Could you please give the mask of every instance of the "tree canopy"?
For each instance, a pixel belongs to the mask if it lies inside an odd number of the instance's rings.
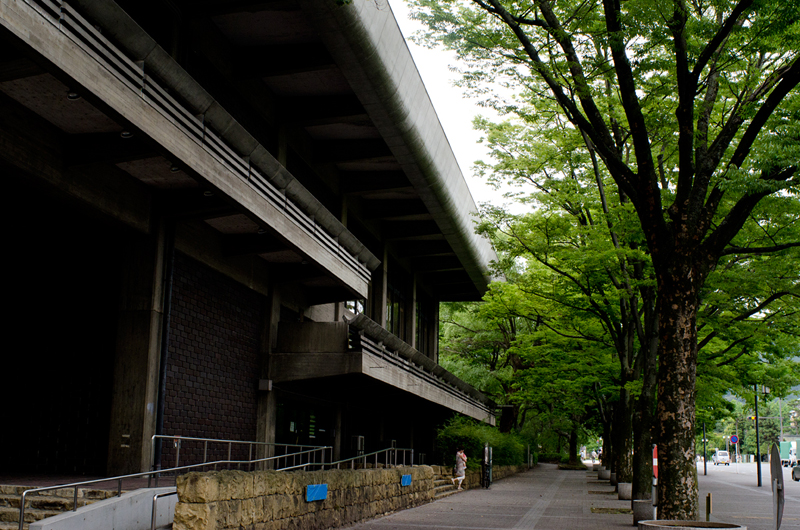
[[[768,345],[768,330],[790,312],[770,309],[773,302],[789,303],[797,297],[797,275],[785,275],[772,283],[753,279],[752,291],[722,289],[726,270],[746,270],[772,252],[788,257],[797,246],[797,168],[800,157],[800,102],[796,88],[800,78],[800,4],[773,0],[709,1],[606,0],[602,2],[526,0],[415,0],[418,19],[427,25],[426,43],[448,45],[465,61],[463,84],[500,110],[517,116],[521,123],[489,131],[497,138],[506,137],[510,154],[524,142],[538,143],[533,165],[510,155],[501,171],[513,172],[542,189],[572,190],[577,198],[592,179],[572,179],[574,171],[594,176],[598,191],[584,200],[603,203],[603,182],[613,182],[619,201],[617,235],[628,228],[632,216],[637,222],[642,247],[630,240],[612,253],[647,252],[654,276],[635,279],[654,282],[657,294],[654,311],[658,326],[658,450],[671,465],[663,468],[659,478],[659,518],[696,519],[698,508],[696,470],[693,463],[696,381],[699,355],[714,365],[751,356]],[[510,87],[514,97],[497,97],[492,83]],[[579,212],[584,203],[565,203],[556,197],[561,206]],[[557,233],[559,225],[542,217],[549,234]],[[732,326],[747,319],[753,328]]]

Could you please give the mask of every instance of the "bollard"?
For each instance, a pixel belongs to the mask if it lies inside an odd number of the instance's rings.
[[[712,512],[712,494],[708,492],[706,499],[706,522],[710,521],[710,517]]]

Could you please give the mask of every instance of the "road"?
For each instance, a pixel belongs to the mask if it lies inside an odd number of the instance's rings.
[[[738,523],[746,526],[751,530],[767,530],[774,529],[772,509],[772,494],[769,463],[762,463],[762,487],[757,487],[757,464],[735,464],[715,466],[709,462],[707,469],[707,476],[703,474],[703,463],[698,464],[699,489],[701,502],[701,512],[705,514],[705,501],[707,493],[712,493],[712,520]],[[791,481],[791,468],[783,468],[786,502],[781,530],[800,530],[800,482]]]
[[[599,481],[596,473],[581,471],[560,471],[552,464],[540,464],[535,469],[497,482],[489,489],[472,489],[434,502],[355,525],[345,530],[575,530],[624,530],[632,528],[632,515],[619,511],[630,509],[630,501],[619,500],[608,481]],[[757,488],[755,463],[726,466],[708,466],[708,475],[704,476],[701,463],[698,467],[701,512],[705,515],[705,499],[708,492],[712,493],[713,509],[711,520],[740,524],[751,530],[774,530],[768,465],[762,466],[764,487]],[[800,483],[792,482],[786,470],[786,506],[781,530],[800,530]]]

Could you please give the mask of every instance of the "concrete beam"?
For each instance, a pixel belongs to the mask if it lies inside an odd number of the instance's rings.
[[[372,171],[356,172],[341,172],[341,187],[344,194],[357,196],[382,191],[402,191],[415,196],[416,194],[408,179],[402,171]]]
[[[268,77],[288,75],[336,68],[335,60],[317,43],[295,43],[288,45],[257,46],[241,47],[235,51],[235,56],[240,63],[239,69],[242,75],[257,77]]]
[[[405,199],[371,200],[364,205],[364,212],[363,219],[368,220],[432,220],[431,216],[424,204],[417,198]]]
[[[417,241],[413,242],[407,241],[398,241],[393,245],[398,255],[409,258],[433,256],[456,256],[447,241],[442,238],[435,240]]]
[[[440,271],[454,271],[458,270],[463,271],[463,267],[460,261],[455,255],[443,256],[416,257],[410,260],[413,270],[418,273],[424,273]]]
[[[409,240],[439,236],[441,233],[436,222],[432,221],[387,221],[382,224],[382,232],[386,240]]]
[[[281,99],[281,109],[277,112],[282,123],[305,126],[329,123],[339,123],[359,120],[371,123],[363,106],[356,96],[350,95],[337,95],[333,96],[302,96],[286,97]]]
[[[456,392],[449,392],[377,356],[362,352],[349,352],[347,353],[273,353],[271,357],[271,372],[273,381],[277,383],[327,377],[333,377],[351,374],[359,374],[381,382],[390,386],[467,416],[493,424],[494,417],[470,399],[461,396]]]
[[[392,157],[392,152],[382,139],[358,139],[354,140],[345,140],[323,141],[318,142],[317,156],[320,161],[327,162],[345,162],[370,159]]]

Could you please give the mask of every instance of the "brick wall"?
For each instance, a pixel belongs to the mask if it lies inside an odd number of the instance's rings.
[[[175,258],[164,423],[164,434],[220,439],[255,440],[256,432],[257,385],[259,375],[258,350],[264,317],[262,296],[177,251]],[[204,448],[201,443],[184,441],[181,447],[180,464],[201,462]],[[213,444],[208,447],[209,460],[227,459],[227,445]],[[163,449],[162,467],[173,466],[175,458],[173,444],[165,443]],[[234,446],[233,459],[247,459],[247,448]]]

